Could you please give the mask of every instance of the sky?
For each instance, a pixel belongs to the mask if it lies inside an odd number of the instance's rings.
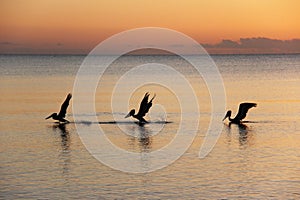
[[[102,41],[119,32],[134,28],[149,27],[160,27],[172,29],[183,33],[201,43],[211,53],[300,53],[299,41],[300,37],[300,1],[296,0],[183,0],[179,1],[173,0],[85,0],[0,0],[0,53],[43,54],[86,54]]]

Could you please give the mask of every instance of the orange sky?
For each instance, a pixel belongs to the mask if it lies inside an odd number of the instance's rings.
[[[93,0],[89,1],[75,0],[2,0],[0,4],[0,40],[1,44],[0,53],[29,52],[72,53],[88,51],[104,39],[118,32],[134,28],[151,26],[169,28],[182,32],[202,43],[217,43],[224,39],[238,40],[245,37],[264,37],[283,40],[287,40],[300,37],[300,11],[300,1],[296,0],[184,0],[180,1],[172,0]]]

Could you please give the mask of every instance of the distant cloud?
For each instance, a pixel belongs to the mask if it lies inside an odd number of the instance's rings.
[[[242,38],[238,41],[227,40],[223,40],[219,43],[215,44],[202,44],[204,48],[206,48],[207,51],[211,53],[300,53],[300,39],[284,40],[280,40],[261,37],[256,37],[258,38]]]
[[[170,47],[177,48],[181,48],[185,46],[182,44],[172,44],[168,46]]]
[[[218,43],[214,44],[201,44],[210,54],[271,54],[282,53],[286,54],[293,53],[300,53],[300,39],[283,40],[273,39],[262,37],[255,37],[251,38],[241,38],[237,41],[225,39]],[[87,54],[93,47],[93,45],[90,47],[86,45],[78,45],[76,46],[64,43],[60,41],[55,42],[51,43],[35,44],[25,43],[17,43],[9,41],[0,41],[0,54]],[[134,54],[170,54],[170,52],[155,49],[151,49],[151,45],[148,45],[149,49],[138,50],[131,53]],[[168,46],[177,49],[190,50],[194,48],[192,48],[186,45],[182,44],[175,43]]]
[[[219,43],[215,44],[202,44],[203,47],[208,48],[237,48],[241,45],[239,43],[231,40],[223,40]]]
[[[4,42],[0,42],[0,45],[7,46],[17,46],[22,44],[19,44],[7,41],[2,41]]]

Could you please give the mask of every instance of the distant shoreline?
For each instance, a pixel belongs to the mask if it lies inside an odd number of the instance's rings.
[[[211,54],[207,53],[211,56],[230,56],[234,55],[239,56],[250,56],[269,55],[300,55],[300,52],[296,53],[215,53]],[[16,53],[1,53],[0,56],[86,56],[89,54],[53,54],[47,53],[43,54],[39,54],[27,53],[29,54],[23,53],[18,54]],[[174,56],[176,55],[170,54],[126,54],[126,56]],[[108,54],[106,55],[102,55],[105,56],[116,56],[113,54]],[[196,54],[194,54],[184,54],[187,56],[192,56]]]

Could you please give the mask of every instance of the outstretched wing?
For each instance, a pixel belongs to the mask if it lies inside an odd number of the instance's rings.
[[[156,95],[154,95],[150,101],[148,103],[146,108],[144,112],[144,117],[146,113],[148,113],[149,110],[152,106],[152,102]]]
[[[255,103],[241,103],[239,106],[238,114],[236,115],[235,119],[240,121],[245,118],[247,113],[250,108],[255,107],[258,105]]]
[[[69,105],[69,102],[72,96],[70,93],[69,93],[66,98],[64,102],[61,106],[60,112],[59,112],[58,116],[62,118],[64,118],[66,114],[67,109]]]
[[[155,96],[149,101],[151,102],[148,102],[149,95],[148,91],[144,96],[144,97],[140,105],[140,107],[137,115],[141,117],[144,117],[147,112],[148,112],[152,105],[152,102]]]

